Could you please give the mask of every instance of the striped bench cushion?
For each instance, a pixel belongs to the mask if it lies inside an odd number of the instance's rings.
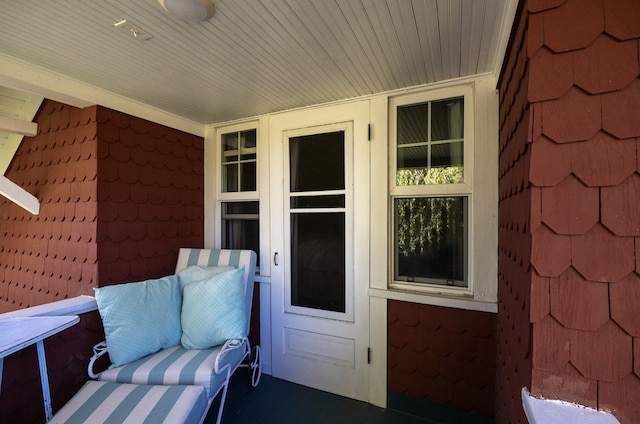
[[[197,350],[188,350],[178,345],[147,356],[131,363],[115,368],[109,369],[100,374],[99,380],[117,383],[128,383],[142,385],[194,385],[203,386],[206,390],[207,397],[214,397],[223,385],[227,373],[222,373],[217,376],[214,372],[214,366],[217,354],[221,349],[221,345],[211,349]],[[243,355],[243,349],[239,348],[229,352],[221,364],[230,363],[232,368],[241,362]]]
[[[89,381],[81,389],[62,409],[55,414],[50,423],[118,423],[199,423],[208,408],[208,404],[205,394],[205,390],[199,386],[150,386]]]

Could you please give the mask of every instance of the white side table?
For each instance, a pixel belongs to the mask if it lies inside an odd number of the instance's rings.
[[[48,377],[43,341],[46,338],[74,325],[79,322],[79,316],[41,316],[37,317],[24,317],[0,319],[0,387],[1,387],[3,364],[3,358],[33,344],[36,344],[44,402],[46,420],[49,421],[52,416],[52,410]]]

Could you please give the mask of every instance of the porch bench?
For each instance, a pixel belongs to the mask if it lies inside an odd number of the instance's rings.
[[[70,422],[104,422],[94,416],[107,417],[105,422],[118,422],[125,415],[118,413],[112,417],[106,413],[117,405],[118,410],[130,411],[132,422],[164,422],[155,418],[151,421],[145,421],[147,414],[163,414],[165,398],[175,399],[175,404],[171,412],[173,418],[166,422],[179,423],[202,422],[215,397],[220,393],[221,397],[217,418],[220,423],[230,377],[239,366],[249,367],[251,382],[254,387],[259,383],[261,369],[261,362],[259,345],[251,349],[248,337],[256,258],[255,252],[243,250],[183,249],[179,251],[175,275],[171,281],[148,281],[161,289],[166,285],[174,295],[176,280],[180,283],[181,303],[195,298],[195,304],[182,303],[180,330],[183,334],[178,343],[161,349],[129,362],[113,356],[109,346],[110,316],[104,301],[101,311],[101,289],[96,289],[96,300],[105,325],[106,341],[96,345],[88,369],[89,376],[99,381],[89,381],[54,417],[55,422],[67,422],[64,417],[69,417]],[[226,326],[225,316],[216,316],[220,323],[216,325],[208,321],[210,309],[217,309],[208,303],[199,301],[200,296],[213,301],[225,303],[225,296],[211,297],[207,283],[212,284],[231,272],[239,278],[244,267],[244,287],[230,286],[234,290],[242,290],[231,303],[240,303],[244,320],[228,323],[234,330],[234,334],[243,334],[213,346],[200,346],[204,342],[197,337],[185,338],[185,314],[191,314],[191,320],[201,321],[194,324],[205,328]],[[96,360],[108,353],[112,362],[119,362],[100,372],[94,372]],[[135,345],[141,337],[132,337],[118,340],[126,345],[130,341]],[[120,327],[138,326],[138,322],[127,322]],[[130,293],[117,294],[125,299],[118,306],[125,302]],[[86,414],[93,409],[103,415]],[[209,275],[204,280],[198,279],[203,275]],[[231,313],[238,319],[238,311]],[[207,290],[201,294],[200,288]],[[204,408],[200,407],[204,398]],[[204,315],[201,320],[199,313]],[[151,334],[152,339],[157,335]]]
[[[87,382],[54,416],[49,423],[57,424],[92,423],[120,424],[125,423],[164,423],[171,424],[175,423],[196,424],[200,423],[208,408],[206,392],[203,387],[195,385],[190,386],[180,385],[141,385],[113,383],[92,380]]]

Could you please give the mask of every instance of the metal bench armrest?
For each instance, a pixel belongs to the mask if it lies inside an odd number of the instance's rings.
[[[106,340],[97,344],[93,348],[93,354],[89,361],[88,368],[88,373],[89,377],[93,379],[97,379],[100,373],[94,373],[94,365],[97,359],[109,352],[107,347]]]
[[[241,348],[243,349],[245,354],[248,353],[248,342],[246,338],[241,340],[239,339],[231,339],[226,341],[217,356],[215,362],[214,371],[217,375],[231,365],[228,363],[224,363],[225,358],[228,352]]]

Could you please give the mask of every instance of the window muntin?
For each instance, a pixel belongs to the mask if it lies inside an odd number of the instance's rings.
[[[395,261],[395,271],[394,280],[410,283],[422,283],[460,287],[468,287],[466,259],[468,247],[467,229],[468,225],[468,198],[464,196],[453,196],[451,197],[409,197],[395,198],[393,204],[395,228],[394,235]]]
[[[458,97],[444,100],[430,101],[423,103],[398,106],[397,111],[397,130],[396,139],[397,149],[396,184],[400,186],[413,185],[458,183],[463,182],[464,172],[464,97]]]
[[[227,133],[221,135],[222,157],[222,192],[239,192],[256,191],[257,183],[257,138],[256,129],[251,129],[247,130]]]

